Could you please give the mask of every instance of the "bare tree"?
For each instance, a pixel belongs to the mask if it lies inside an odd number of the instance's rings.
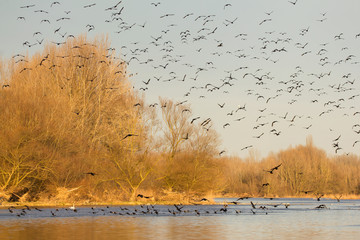
[[[164,135],[165,147],[169,153],[169,161],[173,160],[176,154],[181,148],[183,144],[191,135],[193,130],[189,120],[191,116],[189,112],[189,106],[184,104],[177,104],[172,101],[168,99],[160,98],[160,103],[161,107],[162,117],[165,127],[163,131]]]
[[[164,148],[167,153],[166,159],[162,164],[162,173],[160,178],[165,184],[166,188],[170,191],[186,192],[188,194],[195,190],[202,191],[209,188],[213,182],[211,176],[216,176],[214,167],[213,158],[216,153],[219,142],[218,136],[214,130],[205,129],[199,124],[191,124],[191,110],[190,106],[184,103],[175,103],[171,100],[160,98],[160,103],[164,128],[163,132],[164,134],[163,138]]]

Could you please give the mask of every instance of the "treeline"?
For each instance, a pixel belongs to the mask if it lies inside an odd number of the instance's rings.
[[[193,118],[190,106],[183,102],[176,103],[170,99],[161,98],[158,103],[146,104],[143,98],[130,84],[125,62],[116,56],[107,39],[103,37],[89,42],[85,36],[80,36],[60,46],[52,44],[46,46],[43,52],[30,56],[16,55],[8,61],[0,63],[0,81],[2,86],[0,92],[0,197],[2,201],[101,202],[128,200],[145,200],[147,196],[155,200],[191,201],[205,195],[250,196],[300,196],[306,193],[321,194],[360,194],[360,159],[356,156],[327,157],[325,152],[314,147],[309,138],[305,146],[300,146],[272,154],[261,160],[251,154],[247,159],[220,157],[218,148],[221,143],[217,134],[211,127],[211,120]],[[268,170],[280,164],[271,174]]]
[[[293,147],[271,154],[260,161],[256,160],[256,154],[253,154],[243,161],[237,158],[222,159],[231,171],[226,181],[227,193],[245,193],[254,196],[282,197],[287,196],[316,197],[324,195],[331,197],[352,196],[360,194],[360,157],[353,155],[343,155],[332,157],[328,157],[324,151],[313,146],[312,139],[310,135],[306,140],[306,144]],[[275,166],[280,166],[276,169],[270,172]]]

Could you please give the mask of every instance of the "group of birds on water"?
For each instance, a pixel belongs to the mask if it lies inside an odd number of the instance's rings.
[[[273,204],[257,206],[251,201],[252,208],[248,211],[243,208],[237,208],[231,207],[226,203],[222,205],[189,205],[175,204],[167,206],[153,205],[151,204],[135,206],[121,206],[87,207],[83,207],[77,208],[72,206],[67,208],[57,208],[53,209],[47,208],[40,208],[36,207],[32,208],[26,205],[20,208],[13,207],[9,207],[8,210],[12,216],[23,217],[30,216],[31,218],[33,211],[35,215],[43,217],[63,217],[86,216],[107,216],[112,215],[135,216],[198,216],[205,215],[228,214],[249,214],[263,213],[268,214],[267,210],[271,208],[277,208],[282,206],[287,209],[291,204],[286,203]],[[239,203],[234,201],[230,203]]]
[[[202,104],[206,101],[210,103],[216,99],[225,99],[213,106],[219,116],[206,117],[199,123],[203,129],[208,130],[214,126],[226,134],[228,128],[253,129],[249,139],[244,139],[240,151],[250,149],[258,145],[265,136],[279,137],[296,126],[299,131],[311,134],[311,129],[318,128],[313,121],[332,122],[328,119],[350,119],[351,126],[341,126],[335,121],[328,131],[330,136],[341,135],[330,143],[335,153],[347,153],[344,151],[356,151],[360,145],[360,123],[359,118],[360,110],[356,103],[360,95],[357,91],[359,83],[357,70],[359,62],[353,48],[346,43],[353,42],[358,48],[360,41],[360,33],[350,33],[339,32],[330,37],[325,35],[321,41],[315,39],[317,29],[326,27],[325,23],[331,19],[331,13],[319,12],[318,18],[293,33],[279,30],[273,22],[277,21],[277,10],[265,11],[261,20],[254,25],[259,33],[242,31],[240,15],[234,15],[238,3],[228,1],[220,6],[219,14],[198,14],[194,8],[194,12],[164,12],[163,5],[168,9],[170,3],[164,1],[145,2],[147,10],[159,15],[157,19],[149,19],[144,22],[135,21],[130,18],[131,13],[126,0],[114,2],[101,10],[99,2],[83,5],[81,14],[86,17],[91,8],[108,15],[99,25],[106,24],[107,29],[116,29],[111,34],[123,39],[134,37],[133,41],[118,48],[124,61],[131,73],[122,73],[131,77],[137,89],[154,95],[162,88],[170,92],[185,89],[179,105],[187,103]],[[36,28],[45,27],[49,33],[35,30],[31,40],[26,40],[21,44],[26,48],[41,45],[46,37],[51,39],[51,43],[57,46],[65,44],[68,39],[76,36],[67,30],[69,22],[73,23],[73,10],[66,8],[64,1],[55,1],[46,5],[30,4],[22,5],[20,9],[34,13],[38,22]],[[21,72],[32,71],[26,64],[26,59],[21,53],[13,56],[17,64],[23,64]],[[292,11],[300,4],[302,0],[290,1],[284,0],[282,8]],[[89,16],[89,23],[81,29],[90,33],[100,30]],[[46,55],[38,65],[46,65],[49,69],[60,67],[54,62],[47,63]],[[353,139],[352,146],[343,147],[341,134]],[[52,10],[59,14],[61,5],[65,7],[60,15],[51,20]],[[340,133],[344,128],[354,133],[355,137]],[[300,108],[305,104],[310,111],[302,115]],[[192,116],[191,123],[201,120],[202,116]],[[104,57],[104,62],[111,62],[112,54]],[[135,133],[130,133],[121,139],[139,136]],[[23,16],[18,16],[17,21],[31,21]],[[154,102],[149,107],[166,107]],[[238,101],[225,101],[235,95]],[[227,148],[219,152],[219,156],[227,152]],[[115,51],[115,47],[107,49],[110,53]],[[189,109],[182,114],[193,114]],[[3,88],[12,87],[8,84],[4,83]],[[248,18],[249,25],[255,20]],[[188,139],[189,135],[185,133],[184,140]],[[312,63],[309,68],[305,63]],[[90,56],[78,56],[86,58]]]
[[[0,212],[0,218],[2,216],[27,217],[61,217],[108,216],[116,215],[121,216],[205,216],[223,214],[235,215],[262,214],[267,214],[273,210],[280,209],[288,209],[291,204],[282,202],[271,203],[267,202],[262,204],[255,203],[251,200],[249,204],[240,202],[245,199],[249,199],[249,197],[241,197],[234,201],[228,202],[222,204],[208,205],[201,204],[185,205],[180,204],[166,205],[161,205],[143,204],[136,206],[115,206],[75,207],[75,205],[69,207],[57,208],[48,208],[30,207],[26,205],[19,207],[12,206],[7,209],[10,214],[10,216]],[[309,209],[329,209],[324,203]],[[208,201],[205,197],[200,201]],[[250,211],[247,206],[251,206]]]
[[[19,207],[11,206],[7,209],[10,214],[10,216],[0,212],[0,216],[27,217],[63,217],[114,216],[114,215],[121,216],[208,216],[221,214],[238,215],[248,215],[263,214],[267,215],[273,211],[282,209],[283,210],[287,209],[292,205],[289,203],[276,201],[276,198],[268,198],[263,200],[271,200],[259,204],[258,202],[254,203],[253,201],[248,202],[244,202],[244,200],[248,200],[252,197],[245,196],[235,199],[237,200],[214,204],[207,204],[211,202],[206,198],[202,198],[201,200],[197,200],[190,205],[177,204],[169,205],[164,205],[142,204],[134,206],[98,206],[90,207],[84,206],[80,207],[76,207],[74,203],[71,207],[48,208],[32,207],[25,205]],[[321,204],[311,208],[305,208],[309,210],[314,209],[329,209],[325,204]],[[320,201],[321,196],[316,199]],[[340,202],[339,198],[336,202]],[[269,202],[273,200],[277,202]],[[251,207],[249,211],[248,205]]]

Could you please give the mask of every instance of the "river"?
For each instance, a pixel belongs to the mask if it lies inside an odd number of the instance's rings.
[[[160,205],[122,206],[77,207],[75,211],[65,208],[33,208],[20,207],[5,209],[0,209],[0,239],[125,239],[237,239],[360,239],[360,200],[341,200],[340,202],[330,199],[317,200],[308,198],[282,198],[272,199],[254,198],[239,200],[235,198],[216,199],[217,205]]]

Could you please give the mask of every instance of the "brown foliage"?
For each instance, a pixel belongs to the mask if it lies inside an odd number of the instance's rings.
[[[228,173],[227,178],[228,187],[226,192],[234,194],[249,194],[255,196],[310,196],[314,197],[318,194],[337,195],[345,195],[360,194],[359,187],[360,174],[359,173],[360,161],[359,157],[346,155],[330,158],[326,155],[324,151],[313,146],[311,142],[307,142],[307,145],[300,145],[296,147],[281,151],[275,154],[271,154],[267,157],[258,161],[243,161],[237,158],[226,159],[228,165],[226,168]],[[280,164],[282,165],[271,173],[269,173],[269,169]]]
[[[218,172],[214,157],[219,143],[218,136],[215,131],[211,130],[205,129],[199,124],[191,124],[191,109],[188,104],[180,103],[175,103],[171,100],[167,99],[160,99],[163,124],[163,136],[161,139],[164,144],[162,149],[163,153],[161,161],[159,162],[157,174],[162,181],[164,190],[184,193],[188,195],[204,193],[214,190],[216,185],[214,179],[218,176]]]
[[[130,132],[141,128],[138,118],[139,114],[132,107],[136,101],[136,97],[126,79],[124,64],[108,52],[109,45],[106,39],[96,39],[91,43],[87,41],[85,36],[81,36],[75,39],[67,41],[65,45],[58,47],[48,45],[43,53],[35,55],[16,65],[11,61],[8,68],[11,72],[7,74],[3,71],[1,76],[6,76],[5,81],[10,87],[2,88],[0,98],[0,128],[5,130],[0,133],[0,143],[4,146],[1,150],[0,155],[1,178],[0,185],[2,190],[10,190],[18,186],[30,186],[38,178],[58,187],[70,187],[77,186],[86,176],[83,172],[95,171],[100,167],[96,157],[114,147],[122,147],[121,138]]]

